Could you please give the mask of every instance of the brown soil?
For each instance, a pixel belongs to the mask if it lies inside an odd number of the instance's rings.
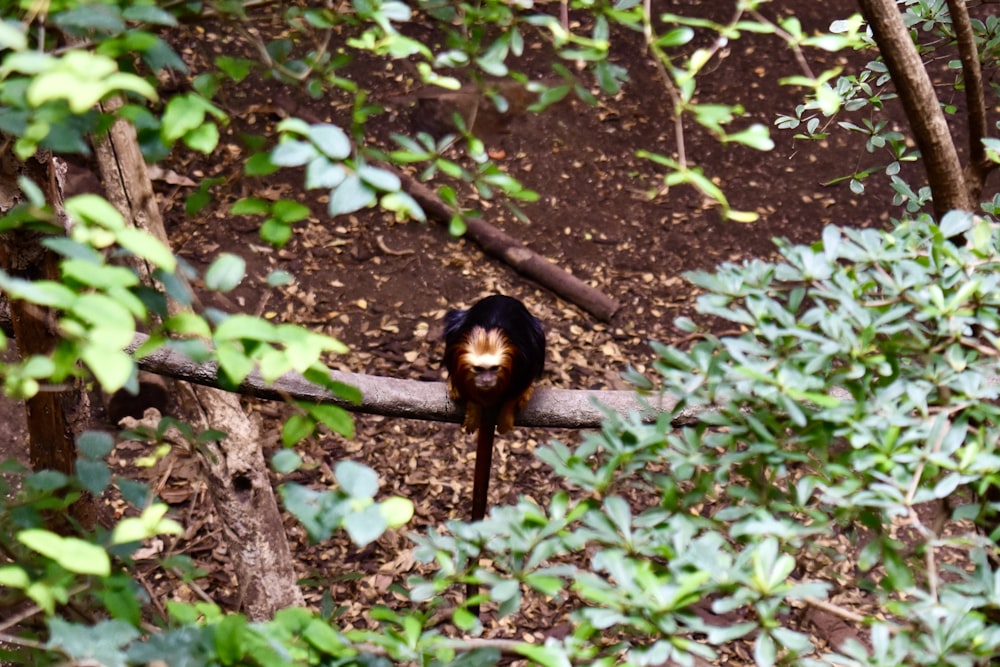
[[[538,115],[522,114],[488,140],[504,168],[542,196],[538,202],[522,206],[531,224],[520,223],[498,203],[465,199],[469,207],[481,206],[486,219],[623,304],[613,323],[604,325],[434,224],[400,223],[374,210],[331,220],[325,213],[325,197],[302,192],[302,174],[286,171],[264,180],[242,177],[247,135],[267,135],[281,118],[292,115],[344,124],[350,109],[345,98],[313,99],[299,91],[257,78],[222,89],[218,101],[233,119],[215,156],[177,155],[167,167],[176,174],[224,179],[212,191],[216,202],[191,219],[184,214],[185,186],[158,182],[169,232],[177,252],[200,270],[221,250],[235,252],[248,261],[250,278],[227,297],[205,296],[205,305],[254,312],[335,335],[352,348],[333,365],[348,370],[426,380],[442,380],[440,322],[445,311],[497,291],[519,297],[545,322],[550,352],[544,384],[568,388],[624,388],[619,375],[629,364],[646,371],[652,360],[648,340],[671,342],[683,337],[671,322],[681,314],[691,315],[695,293],[681,275],[687,270],[710,269],[720,262],[772,257],[774,237],[812,243],[824,225],[885,225],[891,197],[877,178],[861,198],[842,185],[825,188],[821,183],[877,161],[861,144],[840,133],[821,145],[794,142],[790,135],[774,130],[776,149],[767,153],[721,144],[688,121],[687,154],[721,185],[734,208],[760,212],[760,221],[744,225],[722,220],[717,206],[685,187],[662,191],[662,172],[652,163],[634,156],[638,148],[673,156],[676,142],[666,95],[637,35],[626,35],[615,47],[613,60],[628,68],[631,79],[621,94],[594,107],[569,99]],[[352,441],[326,434],[299,447],[312,472],[305,480],[318,485],[332,483],[331,464],[346,457],[362,461],[380,473],[385,493],[407,495],[418,507],[413,528],[419,531],[468,514],[474,449],[456,426],[357,416],[358,434]],[[389,535],[362,551],[340,537],[331,544],[310,547],[298,526],[288,523],[314,603],[326,592],[344,609],[347,623],[364,624],[361,612],[375,602],[405,604],[390,588],[417,570],[403,537]],[[749,36],[731,44],[700,81],[699,100],[742,103],[748,114],[738,125],[760,122],[772,127],[776,114],[793,110],[800,91],[778,86],[778,78],[797,73],[793,57],[777,39]],[[580,434],[517,430],[498,445],[490,501],[505,504],[524,494],[542,501],[557,487],[547,468],[532,457],[533,448],[553,437],[577,443]],[[298,225],[289,245],[277,251],[259,240],[258,220],[228,214],[232,202],[249,195],[293,198],[311,204],[315,216]],[[363,79],[389,111],[370,123],[378,141],[410,128],[413,110],[397,101],[413,89],[413,73],[406,67],[357,63],[345,74]],[[185,516],[200,516],[209,539],[187,553],[214,576],[209,585],[235,603],[235,590],[225,574],[225,555],[214,548],[211,511],[193,478],[181,475],[162,486]],[[807,32],[857,11],[850,0],[787,0],[764,9],[799,16]],[[176,45],[195,73],[215,55],[246,51],[233,34],[209,28]],[[489,634],[519,636],[550,631],[560,611],[545,601],[533,601],[516,620],[493,627]],[[711,0],[673,2],[670,10],[728,20],[729,4]],[[517,67],[536,79],[550,74],[546,54],[529,49]],[[269,442],[276,443],[280,405],[254,404],[267,419]],[[278,268],[296,276],[293,286],[271,291],[263,279]],[[823,53],[810,53],[815,71],[848,61]],[[173,581],[175,596],[188,590]]]

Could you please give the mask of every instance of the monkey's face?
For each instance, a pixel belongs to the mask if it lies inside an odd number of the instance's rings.
[[[481,391],[487,392],[497,387],[500,381],[500,364],[490,364],[490,360],[478,360],[479,363],[473,365],[472,370],[474,374],[473,378],[473,382],[476,388]]]
[[[472,398],[484,404],[492,402],[506,389],[510,379],[510,372],[512,359],[510,346],[502,332],[496,329],[486,330],[476,326],[471,332],[459,360],[459,366],[468,392],[478,394]]]

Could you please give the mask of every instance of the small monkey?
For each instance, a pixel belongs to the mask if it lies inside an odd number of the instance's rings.
[[[516,413],[525,407],[532,395],[534,382],[542,375],[545,353],[545,338],[540,321],[531,315],[518,299],[495,294],[479,301],[467,310],[452,310],[445,315],[445,364],[448,370],[449,397],[465,403],[464,430],[469,433],[478,432],[471,519],[476,522],[485,516],[495,431],[502,434],[512,430]],[[471,585],[467,593],[470,597],[477,592]]]

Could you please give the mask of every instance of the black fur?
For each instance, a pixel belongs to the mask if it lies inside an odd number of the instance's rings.
[[[541,323],[538,319],[531,315],[520,300],[502,295],[492,295],[479,301],[467,310],[450,310],[445,317],[445,343],[448,348],[459,344],[466,333],[476,326],[486,329],[501,329],[516,350],[515,369],[510,395],[520,394],[542,375],[545,356],[545,338]]]

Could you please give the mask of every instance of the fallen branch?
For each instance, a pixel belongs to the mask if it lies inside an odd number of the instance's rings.
[[[466,235],[480,246],[488,254],[502,260],[524,275],[536,281],[560,296],[582,308],[603,322],[609,322],[620,306],[618,302],[524,246],[521,242],[480,219],[473,218],[465,221],[467,230]],[[403,189],[415,199],[430,218],[447,225],[456,212],[438,197],[431,188],[406,173],[384,164],[383,168],[393,171],[401,180]]]

